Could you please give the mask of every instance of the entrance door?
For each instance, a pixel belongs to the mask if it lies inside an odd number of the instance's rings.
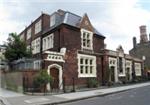
[[[111,66],[111,82],[115,82],[115,67],[113,66]]]
[[[130,75],[129,71],[130,73],[130,68],[126,68],[126,78],[128,82],[130,79]]]
[[[51,75],[53,79],[53,83],[51,84],[51,88],[54,89],[59,89],[59,70],[56,68],[51,68],[50,71],[50,75]]]

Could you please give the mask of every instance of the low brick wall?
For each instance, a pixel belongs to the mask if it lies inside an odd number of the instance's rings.
[[[39,74],[39,71],[33,70],[26,70],[28,71],[23,71],[22,73],[24,81],[24,87],[27,88],[33,88],[33,83],[34,79],[37,74],[38,72]]]
[[[22,71],[6,72],[2,72],[1,75],[1,87],[4,88],[18,92],[19,92],[23,93],[24,91],[24,87],[26,87],[30,88],[32,86],[33,80],[35,76],[38,72],[39,71],[31,70],[25,70],[27,71]],[[28,80],[28,82],[24,81],[24,78]]]
[[[22,80],[22,73],[20,72],[2,72],[2,77],[1,78],[2,84],[2,88],[6,88],[11,90],[19,92],[23,92],[23,87],[22,83],[23,85]]]

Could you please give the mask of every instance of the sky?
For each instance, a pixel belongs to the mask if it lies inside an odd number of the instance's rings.
[[[75,1],[67,0],[0,0],[0,44],[2,44],[7,40],[8,36],[9,33],[13,32],[17,32],[18,34],[27,26],[39,16],[40,16],[42,11],[43,12],[50,14],[59,9],[61,9],[72,12],[78,15],[83,16],[86,12],[93,26],[101,33],[106,37],[105,42],[107,46],[107,49],[116,50],[116,48],[121,44],[126,54],[131,49],[133,45],[132,43],[132,39],[134,36],[137,37],[137,42],[139,42],[140,33],[139,32],[139,26],[144,25],[148,26],[147,27],[147,35],[150,31],[150,1],[146,0],[73,0]]]

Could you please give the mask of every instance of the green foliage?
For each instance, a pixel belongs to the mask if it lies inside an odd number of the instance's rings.
[[[11,61],[19,59],[25,57],[29,58],[30,56],[31,58],[32,52],[31,54],[31,50],[27,50],[27,47],[25,42],[21,40],[20,40],[19,36],[15,33],[11,33],[9,34],[8,43],[4,46],[6,46],[6,52],[4,54],[6,59],[11,62]]]
[[[98,87],[98,80],[97,82],[96,78],[89,78],[87,82],[87,84],[89,88],[93,88]]]
[[[48,74],[46,70],[41,70],[39,74],[35,77],[34,81],[34,85],[37,87],[41,87],[47,84],[47,83],[51,83],[52,81],[52,77]]]

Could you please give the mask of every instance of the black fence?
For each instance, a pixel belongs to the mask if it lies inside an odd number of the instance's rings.
[[[39,93],[45,93],[49,92],[54,93],[62,92],[66,93],[67,92],[66,87],[66,79],[64,76],[62,83],[60,85],[56,86],[56,83],[60,82],[57,80],[53,80],[53,82],[49,84],[50,86],[50,91],[47,91],[46,85],[47,86],[46,84],[40,87],[35,85],[33,82],[34,81],[29,80],[29,78],[25,78],[24,76],[23,81],[23,89],[24,93],[28,93],[28,92],[33,94],[39,92],[37,93],[41,92]],[[75,88],[75,78],[72,78],[71,82],[72,80],[72,86],[71,84],[72,90],[71,88],[70,92],[75,92],[76,91]],[[60,90],[60,87],[62,87],[62,90]]]

